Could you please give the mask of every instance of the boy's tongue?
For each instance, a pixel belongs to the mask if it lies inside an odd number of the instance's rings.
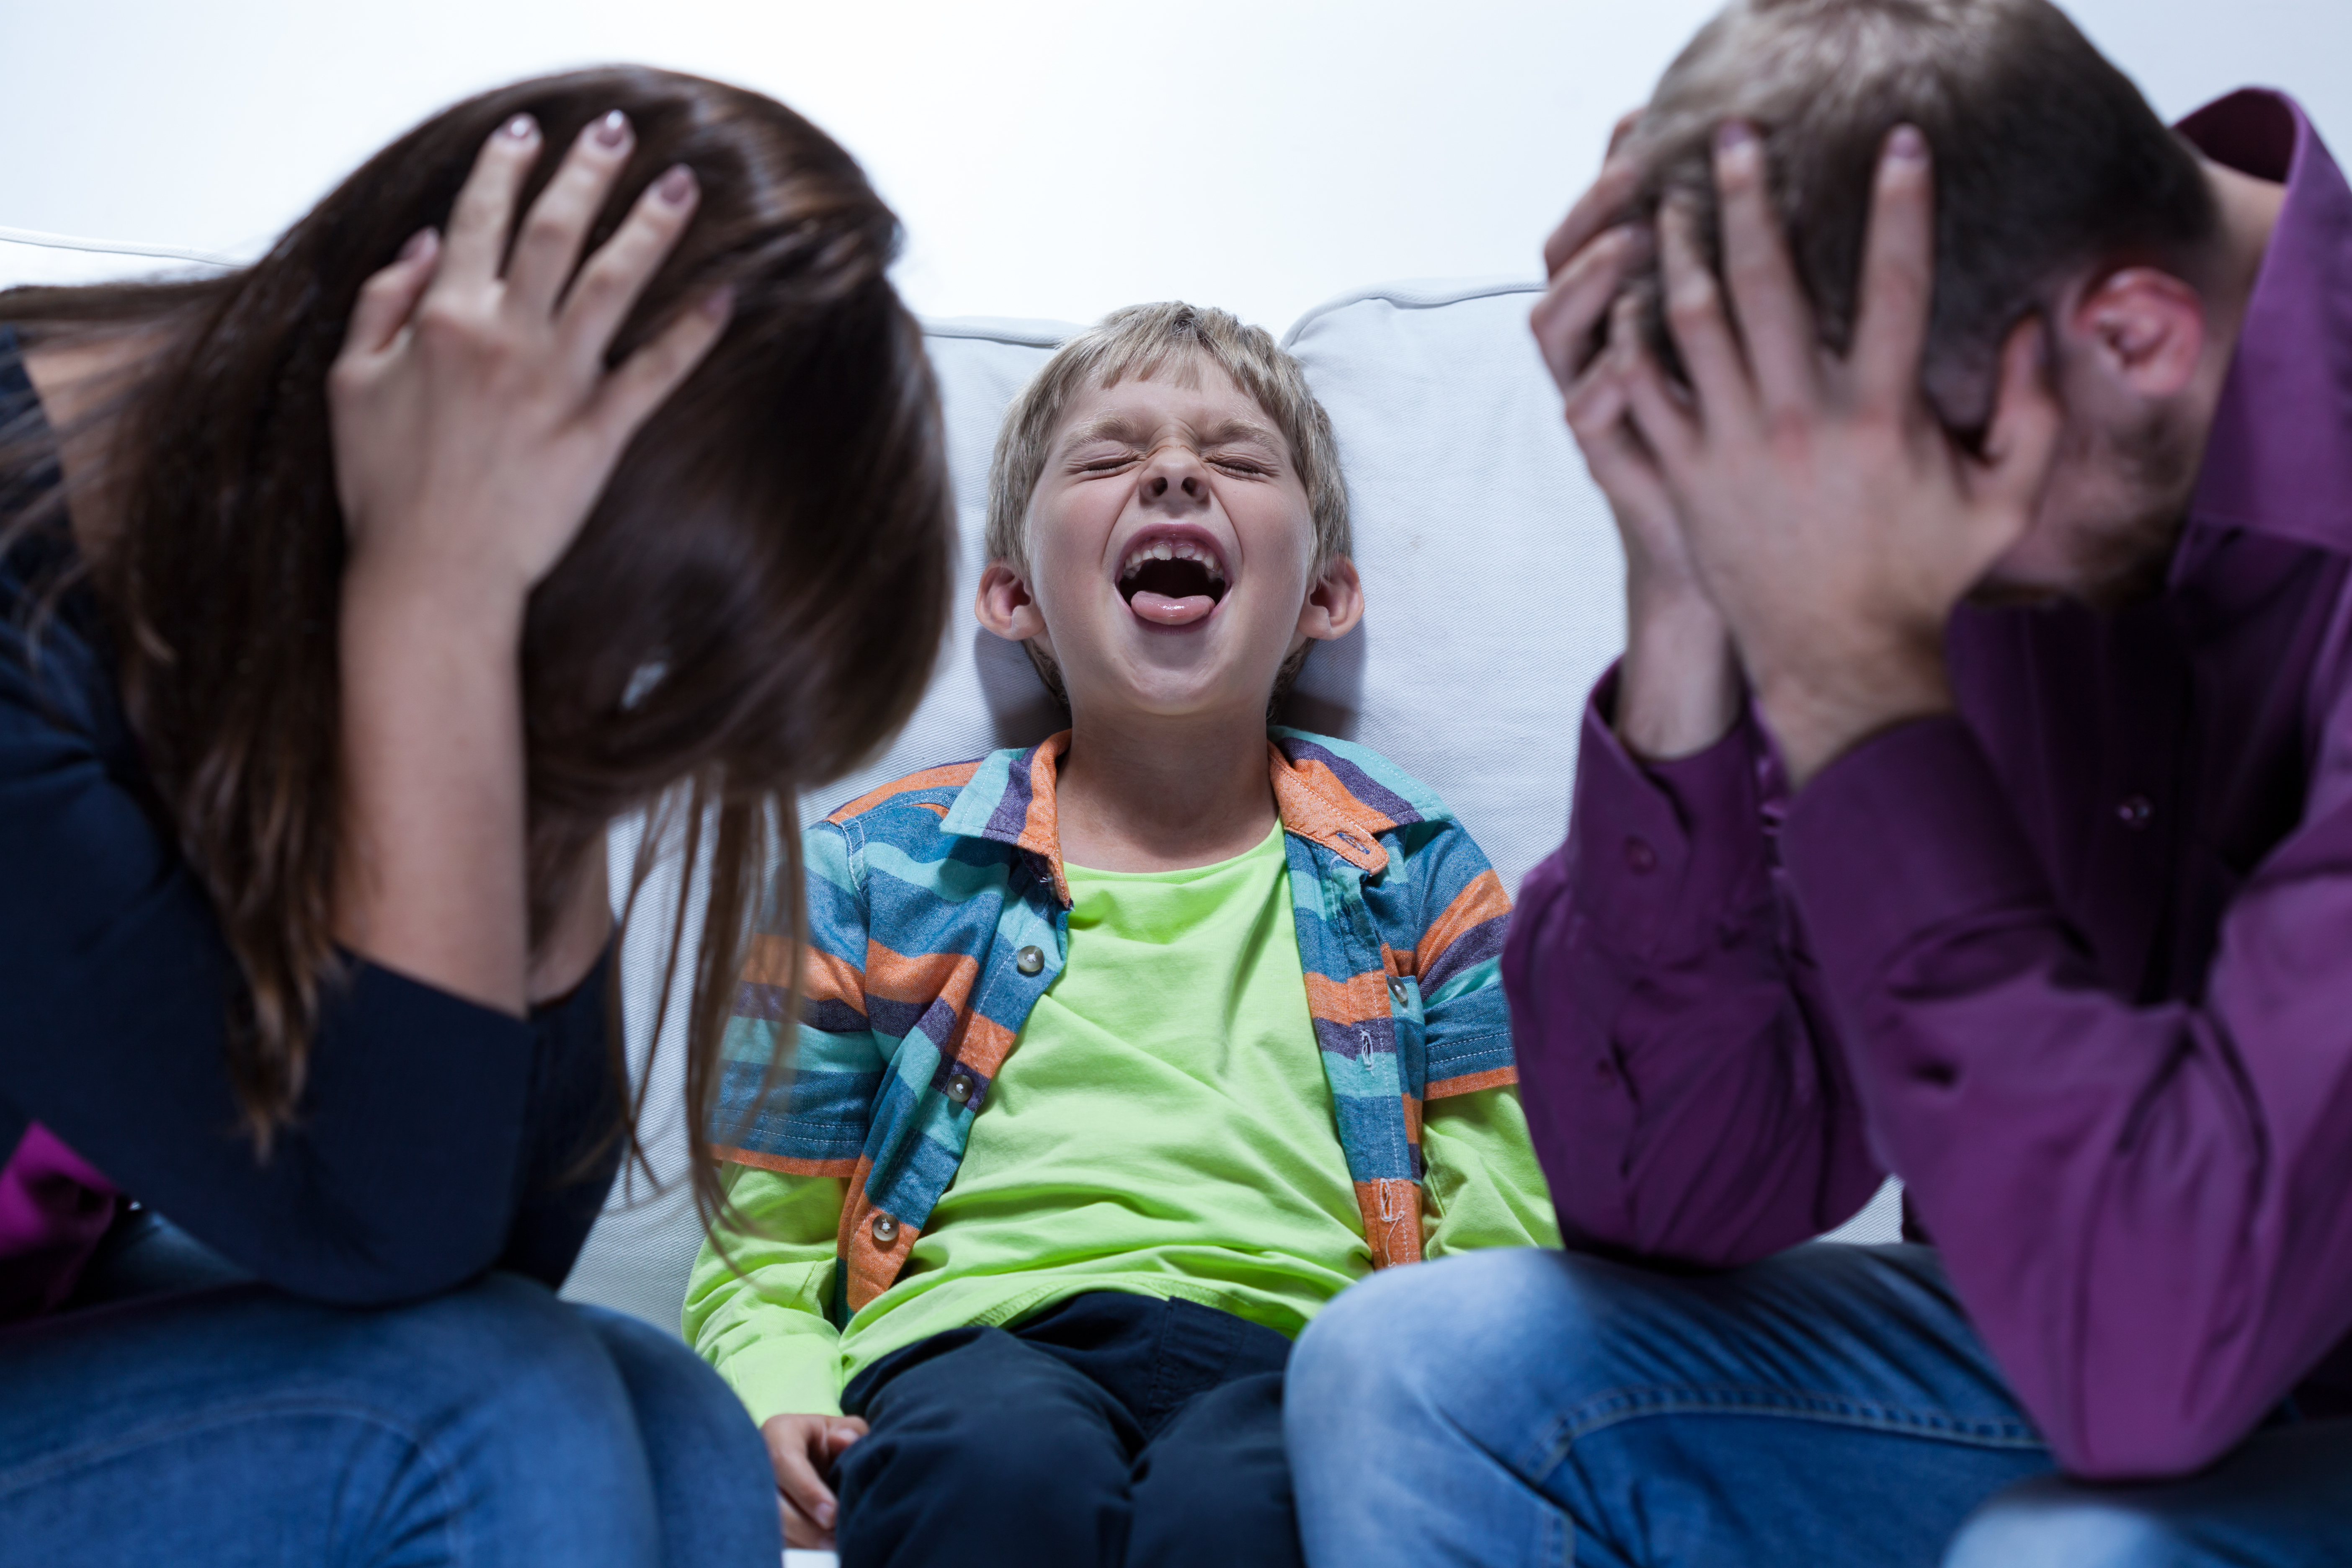
[[[1179,597],[1147,590],[1136,592],[1129,601],[1134,613],[1150,622],[1168,626],[1189,625],[1206,616],[1215,608],[1216,601],[1206,595],[1191,595]]]

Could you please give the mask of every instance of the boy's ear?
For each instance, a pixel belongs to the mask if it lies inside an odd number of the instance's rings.
[[[1027,583],[1011,564],[1002,561],[991,563],[983,571],[977,591],[974,608],[977,619],[984,628],[1010,641],[1024,642],[1045,634],[1045,624]]]
[[[1336,640],[1345,637],[1360,622],[1365,605],[1360,578],[1351,559],[1342,556],[1331,562],[1309,587],[1300,616],[1297,630],[1311,640]]]

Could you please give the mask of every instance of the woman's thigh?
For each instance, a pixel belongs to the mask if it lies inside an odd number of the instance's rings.
[[[591,1305],[571,1305],[602,1343],[627,1392],[650,1473],[665,1562],[677,1568],[720,1568],[740,1563],[772,1568],[783,1548],[773,1478],[764,1442],[746,1408],[719,1375],[680,1340],[634,1318]]]
[[[463,1290],[400,1310],[347,1310],[298,1300],[254,1284],[74,1312],[0,1333],[0,1536],[28,1561],[284,1563],[645,1563],[660,1558],[657,1508],[629,1390],[602,1340],[582,1316],[531,1282],[496,1275]]]
[[[1311,1563],[1930,1563],[1968,1510],[1984,1497],[2051,1464],[1924,1248],[1814,1246],[1724,1274],[1677,1277],[1583,1256],[1540,1251],[1475,1254],[1378,1277],[1343,1295],[1305,1334],[1292,1365],[1286,1420],[1304,1535]],[[1417,1480],[1395,1489],[1377,1525],[1355,1503],[1367,1461]]]

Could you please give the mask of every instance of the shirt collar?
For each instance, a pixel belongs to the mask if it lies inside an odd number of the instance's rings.
[[[2216,411],[2190,510],[2191,522],[2217,529],[2242,529],[2289,542],[2352,554],[2352,189],[2299,105],[2280,92],[2245,89],[2200,110],[2180,124],[2180,132],[2210,159],[2253,176],[2284,183],[2287,194],[2252,289],[2231,365]],[[2189,562],[2176,562],[2176,583]]]
[[[1286,832],[1316,844],[1372,876],[1385,870],[1390,858],[1379,837],[1410,821],[1428,820],[1430,813],[1401,799],[1390,805],[1380,798],[1387,793],[1367,777],[1360,787],[1350,789],[1348,776],[1357,771],[1322,747],[1293,740],[1290,749],[1268,740],[1269,771],[1280,822]],[[1043,858],[1051,868],[1056,894],[1066,906],[1072,900],[1059,844],[1055,795],[1058,761],[1070,746],[1071,731],[1064,731],[1031,748],[993,752],[960,791],[940,826],[948,834],[1008,844]]]

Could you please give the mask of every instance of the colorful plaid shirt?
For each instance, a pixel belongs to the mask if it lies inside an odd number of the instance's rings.
[[[791,941],[773,899],[762,912],[730,1025],[711,1135],[722,1158],[792,1173],[850,1178],[839,1234],[835,1315],[845,1319],[889,1288],[959,1165],[973,1122],[1034,1005],[1066,962],[1070,899],[1059,850],[1054,784],[1067,732],[1031,748],[921,771],[845,804],[803,835],[810,940],[803,955],[803,997],[788,1075],[767,1087],[794,964]],[[1510,900],[1480,850],[1435,795],[1372,751],[1337,740],[1276,728],[1268,745],[1308,1005],[1375,1268],[1421,1258],[1422,1104],[1517,1081],[1499,973]]]

